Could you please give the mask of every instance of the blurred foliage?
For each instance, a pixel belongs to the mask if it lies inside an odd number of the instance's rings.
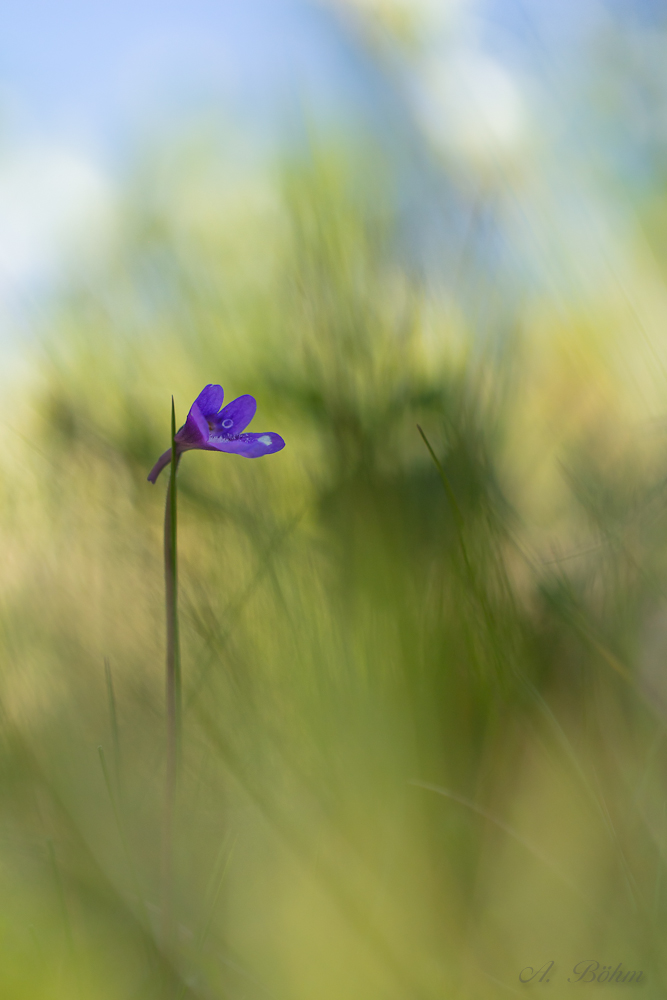
[[[4,998],[394,998],[491,997],[517,989],[520,969],[557,961],[551,993],[560,996],[575,963],[585,958],[645,971],[645,997],[664,991],[665,878],[665,462],[661,432],[638,421],[613,337],[602,343],[590,311],[571,327],[556,320],[547,301],[516,308],[512,331],[480,339],[449,294],[426,287],[401,262],[391,179],[379,161],[316,147],[266,178],[226,176],[215,157],[195,144],[147,165],[128,186],[109,248],[72,280],[35,354],[32,379],[13,406],[0,490],[5,525],[1,587],[0,995]],[[146,474],[167,443],[171,392],[182,418],[204,383],[221,381],[229,399],[249,391],[260,401],[253,428],[280,431],[287,449],[262,464],[198,451],[185,456],[179,476],[185,734],[177,814],[176,941],[160,945],[160,849],[164,771],[162,533],[163,479],[151,488]],[[491,296],[482,271],[466,278]],[[433,462],[416,426],[421,425],[441,468]]]

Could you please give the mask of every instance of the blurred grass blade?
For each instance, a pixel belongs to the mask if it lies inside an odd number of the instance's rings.
[[[107,695],[109,710],[109,716],[113,750],[113,754],[115,781],[117,792],[120,797],[122,793],[121,764],[121,753],[116,701],[111,666],[108,657],[105,657],[104,662]]]

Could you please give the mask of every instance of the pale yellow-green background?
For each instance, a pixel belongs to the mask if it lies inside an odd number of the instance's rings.
[[[0,996],[4,999],[175,997],[306,1000],[420,1000],[610,990],[660,997],[665,986],[666,680],[665,355],[664,220],[658,195],[636,205],[632,222],[554,251],[551,286],[535,282],[512,297],[469,246],[460,247],[460,281],[428,278],[398,253],[402,220],[390,170],[370,140],[323,137],[314,129],[303,147],[241,177],[223,148],[183,136],[145,156],[116,202],[104,252],[82,264],[47,310],[5,393],[0,485]],[[175,941],[160,941],[160,853],[165,750],[162,525],[166,472],[153,488],[146,473],[168,443],[170,395],[179,421],[207,382],[222,382],[228,400],[248,391],[259,399],[253,429],[280,432],[287,448],[261,463],[198,451],[185,455],[179,474],[179,542],[185,739],[175,831]],[[452,175],[464,212],[506,212],[505,231],[518,239],[521,211],[547,243],[558,228],[542,154],[528,143],[502,162],[470,150],[471,176],[434,148],[438,170]],[[571,985],[572,967],[583,959],[645,972],[642,986]],[[371,4],[365,15],[414,53],[418,44],[404,12]],[[553,961],[551,982],[521,985],[518,972]],[[506,321],[480,326],[473,305],[482,301]],[[443,482],[416,427],[419,423],[442,464]]]

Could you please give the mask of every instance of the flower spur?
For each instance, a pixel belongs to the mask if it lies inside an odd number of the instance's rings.
[[[192,405],[185,423],[174,436],[178,458],[187,450],[208,450],[236,454],[249,458],[255,458],[282,450],[286,444],[280,435],[272,432],[261,433],[245,432],[245,429],[254,417],[257,406],[256,400],[250,395],[242,395],[221,409],[224,397],[222,386],[210,384],[205,387]],[[154,484],[160,472],[171,462],[172,452],[170,448],[162,454],[147,477]]]

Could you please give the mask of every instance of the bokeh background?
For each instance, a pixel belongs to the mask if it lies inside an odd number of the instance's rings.
[[[667,985],[667,739],[667,283],[667,10],[653,0],[170,0],[6,1],[0,12],[0,335],[3,437],[0,470],[0,994],[4,1000],[262,1000],[470,1000],[544,991],[555,997],[602,986],[571,982],[586,961],[610,988],[661,998]],[[168,443],[171,395],[180,421],[205,383],[259,399],[253,429],[281,432],[288,446],[262,463],[197,451],[185,455],[178,477],[184,730],[174,834],[174,934],[164,940],[160,856],[165,820],[164,619],[162,529],[166,474],[152,487],[145,476]]]

